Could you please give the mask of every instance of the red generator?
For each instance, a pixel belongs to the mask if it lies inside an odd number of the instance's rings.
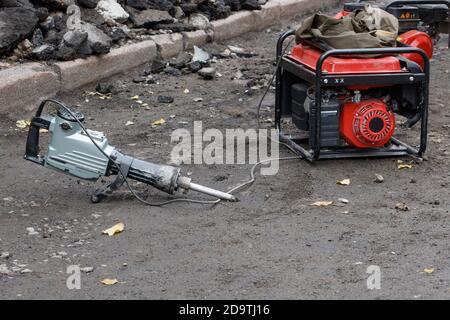
[[[397,48],[333,49],[320,44],[302,40],[286,54],[284,49],[287,38],[296,35],[294,30],[287,31],[278,39],[277,50],[278,67],[276,77],[275,120],[281,142],[287,145],[295,152],[309,161],[331,158],[386,156],[422,155],[426,148],[430,65],[430,60],[433,55],[433,45],[441,33],[448,32],[450,1],[395,1],[382,8],[399,18],[400,33]],[[395,138],[396,120],[398,115],[406,118],[404,125],[409,128],[420,122],[420,142],[416,145],[410,145]],[[364,5],[360,3],[347,3],[336,18],[344,16]]]

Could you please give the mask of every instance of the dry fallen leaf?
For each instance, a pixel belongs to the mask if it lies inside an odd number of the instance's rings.
[[[313,203],[312,202],[311,206],[318,206],[316,207],[328,206],[332,204],[334,202],[332,201],[318,201]]]
[[[345,179],[341,180],[338,180],[336,183],[339,185],[350,185],[350,179]]]
[[[162,118],[160,119],[153,122],[152,121],[152,125],[161,125],[165,123],[166,121],[165,122],[164,118]]]
[[[436,270],[434,268],[426,268],[422,271],[427,274],[431,274]]]
[[[398,167],[398,169],[410,169],[414,167],[410,164],[399,164]]]
[[[105,285],[114,285],[118,283],[118,280],[116,279],[110,279],[106,278],[106,279],[101,280],[101,283]]]
[[[29,120],[18,120],[16,123],[16,127],[21,128],[19,129],[23,129],[27,127],[31,124],[31,121]]]
[[[134,100],[136,100],[134,101],[139,100],[139,96],[137,95],[134,96],[129,99]]]
[[[112,236],[116,234],[121,233],[124,229],[125,226],[124,223],[119,223],[110,228],[102,231],[102,234],[109,234],[107,235]]]

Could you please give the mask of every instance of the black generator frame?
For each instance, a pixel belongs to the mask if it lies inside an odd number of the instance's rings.
[[[317,62],[315,71],[293,60],[289,56],[284,54],[283,48],[286,39],[295,35],[295,30],[288,30],[279,37],[277,44],[277,56],[278,66],[276,71],[275,120],[275,126],[279,133],[279,140],[288,146],[296,153],[311,162],[321,159],[368,157],[379,157],[413,155],[420,156],[425,152],[427,144],[427,129],[429,97],[430,65],[429,58],[423,50],[413,47],[405,46],[393,48],[347,49],[331,49],[324,52]],[[423,90],[417,90],[421,104],[418,114],[411,122],[413,124],[420,121],[421,125],[420,136],[420,144],[418,149],[393,137],[389,146],[380,148],[369,148],[365,149],[350,147],[342,147],[324,148],[320,146],[322,96],[325,87],[345,87],[355,85],[388,85],[417,84],[422,83]],[[310,109],[309,150],[300,145],[300,141],[283,132],[281,121],[282,117],[283,93],[285,84],[283,80],[287,72],[303,81],[315,86],[315,102]],[[418,54],[422,57],[424,64],[422,72],[415,73],[411,72],[348,74],[329,74],[322,70],[324,62],[328,57],[363,55],[395,55],[413,53]]]

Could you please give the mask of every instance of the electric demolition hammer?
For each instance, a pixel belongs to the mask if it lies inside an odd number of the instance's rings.
[[[180,175],[180,169],[172,166],[162,165],[144,161],[123,154],[116,148],[110,145],[105,135],[101,132],[89,130],[83,126],[84,116],[81,112],[74,111],[58,101],[52,100],[43,100],[31,122],[27,139],[25,159],[46,167],[86,180],[95,181],[104,176],[116,176],[114,180],[96,190],[91,197],[92,203],[97,203],[126,183],[135,196],[126,179],[132,179],[152,186],[169,194],[174,194],[175,191],[192,190],[212,196],[219,199],[233,201],[237,200],[233,195],[190,182],[192,179]],[[39,150],[39,136],[41,128],[49,131],[51,135],[46,155],[40,155]],[[42,115],[43,107],[49,102],[58,105],[57,113],[55,117],[48,115]]]

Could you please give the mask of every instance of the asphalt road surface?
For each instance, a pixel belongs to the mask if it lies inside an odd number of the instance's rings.
[[[22,160],[27,131],[16,128],[17,117],[6,115],[0,119],[0,254],[0,298],[127,299],[234,299],[257,298],[280,299],[367,298],[446,299],[450,297],[449,199],[450,129],[449,88],[450,53],[445,47],[446,37],[438,44],[432,66],[429,130],[429,146],[425,159],[413,161],[412,168],[399,170],[396,158],[322,161],[313,165],[300,160],[282,162],[277,176],[257,176],[256,184],[239,193],[240,202],[205,205],[176,203],[162,208],[142,205],[124,190],[95,206],[89,201],[94,185],[46,169]],[[204,129],[256,128],[256,105],[263,92],[263,86],[273,72],[275,45],[279,32],[295,21],[258,33],[251,33],[224,43],[257,53],[252,56],[218,60],[214,65],[220,75],[214,80],[204,80],[196,74],[173,75],[159,74],[155,85],[132,82],[148,65],[106,81],[116,88],[110,99],[88,93],[95,91],[95,84],[57,98],[85,113],[87,127],[105,132],[112,144],[139,158],[168,164],[173,146],[169,137],[177,127],[192,130],[194,121],[202,121]],[[182,170],[199,183],[226,190],[248,179],[250,164],[213,165],[182,165]],[[367,283],[369,266],[378,266],[381,274],[380,290],[368,290]],[[73,264],[81,267],[81,288],[70,290],[67,285],[70,268]],[[169,197],[149,187],[132,183],[147,200],[163,200]],[[125,223],[124,232],[111,237],[101,232],[119,222]],[[263,118],[270,118],[274,95],[272,91],[263,105]],[[418,128],[401,131],[402,136],[417,142]],[[174,102],[169,104],[157,103],[158,95],[173,96]],[[222,45],[206,45],[207,52],[219,52],[226,48]],[[321,207],[310,206],[315,201],[333,201],[332,205]],[[105,285],[100,282],[106,278],[118,280],[117,284]],[[374,183],[375,173],[384,176],[384,183]],[[348,186],[337,185],[336,180],[351,179]],[[165,124],[152,126],[153,121],[165,118]],[[281,147],[280,156],[290,156],[289,151]],[[398,210],[398,203],[407,206],[407,211]],[[203,199],[209,199],[189,192],[188,196]],[[137,94],[143,105],[131,99]],[[347,198],[348,204],[340,202],[339,198]]]

